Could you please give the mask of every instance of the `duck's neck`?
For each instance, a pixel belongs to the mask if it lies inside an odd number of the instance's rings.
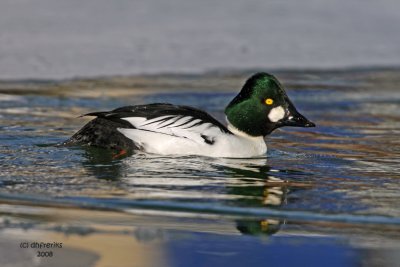
[[[227,123],[227,127],[229,131],[233,133],[234,135],[239,136],[244,138],[253,140],[264,139],[263,136],[254,136],[250,135],[245,132],[240,130],[234,126],[229,122],[228,118],[226,118]]]

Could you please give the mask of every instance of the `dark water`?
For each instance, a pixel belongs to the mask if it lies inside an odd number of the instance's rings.
[[[252,264],[261,264],[267,257],[275,267],[280,263],[289,266],[299,263],[317,266],[392,265],[398,257],[394,252],[400,248],[400,109],[399,70],[351,70],[321,72],[281,71],[276,73],[286,87],[290,97],[301,112],[317,124],[317,129],[285,128],[274,132],[267,140],[269,151],[265,157],[253,159],[221,159],[202,157],[168,157],[139,153],[123,158],[116,157],[115,152],[92,148],[62,148],[53,145],[65,140],[88,121],[77,116],[86,112],[111,109],[125,105],[161,102],[190,105],[204,109],[222,121],[224,107],[238,91],[248,73],[213,73],[196,76],[171,76],[119,77],[78,81],[14,81],[0,83],[0,139],[0,209],[3,230],[29,229],[34,237],[37,231],[69,233],[81,235],[88,229],[94,235],[101,235],[103,228],[111,225],[139,227],[143,225],[152,229],[150,236],[147,230],[143,239],[161,243],[169,263],[163,266],[217,266],[222,262],[229,262],[234,266],[242,266],[247,258],[253,258]],[[65,219],[58,211],[76,209],[79,214]],[[90,214],[96,210],[106,210],[102,216],[94,219]],[[112,232],[132,238],[132,232]],[[140,230],[133,234],[139,242],[143,234]],[[292,259],[281,256],[286,250],[293,254]],[[180,251],[186,251],[187,257],[181,258],[176,254]],[[116,214],[126,216],[122,221],[115,219]],[[189,259],[203,259],[195,264]],[[68,228],[56,228],[66,224]]]

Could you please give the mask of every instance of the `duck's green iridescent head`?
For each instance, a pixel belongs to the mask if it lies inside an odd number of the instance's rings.
[[[286,94],[282,86],[274,76],[267,73],[257,73],[248,79],[240,92],[229,104],[225,109],[225,113],[230,124],[242,131],[252,136],[264,136],[269,134],[275,129],[284,126],[315,127],[315,124],[310,121],[298,112]]]

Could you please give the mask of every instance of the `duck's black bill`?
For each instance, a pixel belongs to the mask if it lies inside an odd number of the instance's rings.
[[[315,123],[314,123],[310,121],[305,117],[304,116],[299,114],[301,116],[289,116],[289,118],[283,121],[282,122],[282,126],[288,126],[305,127],[315,127]]]
[[[288,104],[288,113],[285,118],[284,118],[280,121],[280,125],[278,127],[286,126],[303,127],[315,127],[316,125],[301,114],[299,113],[293,104],[286,95],[285,99]]]
[[[286,100],[288,104],[288,113],[286,117],[281,121],[281,125],[279,126],[285,126],[304,127],[315,127],[316,125],[301,114],[299,113],[291,101],[287,98],[286,99]]]
[[[316,125],[312,122],[310,121],[302,115],[300,114],[294,116],[290,116],[281,122],[281,125],[283,126],[287,126],[304,127],[315,127]]]

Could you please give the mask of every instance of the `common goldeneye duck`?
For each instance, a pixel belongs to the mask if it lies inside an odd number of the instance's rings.
[[[127,106],[104,112],[95,112],[82,115],[96,117],[64,143],[64,145],[86,145],[128,151],[139,150],[149,153],[165,155],[201,155],[215,157],[248,158],[264,155],[267,149],[264,137],[276,129],[283,126],[316,127],[313,123],[300,114],[289,99],[282,86],[274,76],[266,73],[257,73],[248,79],[240,92],[228,105],[225,110],[227,126],[225,126],[207,113],[201,110],[186,106],[180,106],[162,103],[132,106]]]

